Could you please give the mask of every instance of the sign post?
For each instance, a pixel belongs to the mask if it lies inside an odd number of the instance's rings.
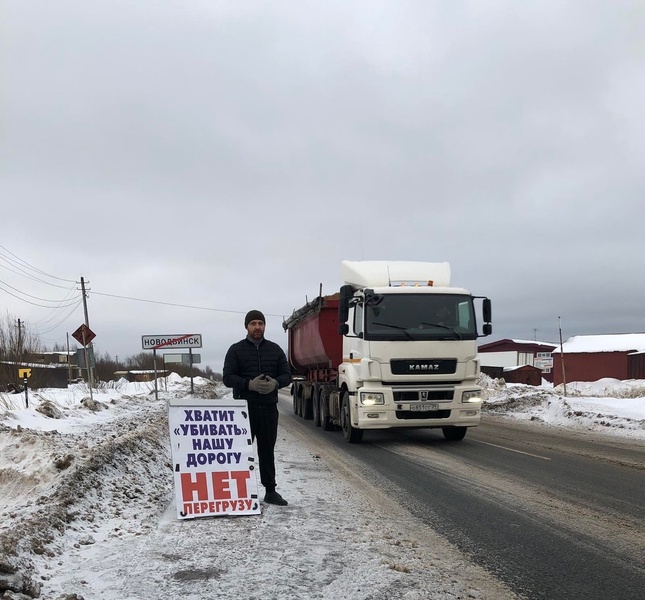
[[[28,379],[31,375],[31,368],[22,368],[24,369],[19,369],[18,374],[19,378],[23,378],[23,381],[25,393],[25,407],[27,408],[29,407],[28,400]]]
[[[192,348],[190,348],[189,351],[190,374],[190,379],[191,395],[195,394],[194,393],[194,388],[193,367],[193,359]]]
[[[81,324],[76,331],[71,334],[77,341],[83,345],[86,369],[87,369],[90,394],[90,399],[93,399],[93,395],[92,391],[93,385],[92,371],[88,359],[87,346],[96,336],[94,332],[90,330],[86,324]]]
[[[245,400],[185,398],[169,400],[169,427],[177,509],[177,518],[184,519],[207,516],[228,516],[260,514],[261,510],[258,494],[258,485],[247,404]]]
[[[165,335],[142,335],[142,348],[145,350],[153,349],[153,353],[155,388],[155,399],[158,400],[157,370],[156,367],[156,350],[162,348],[202,348],[202,342],[201,334],[169,334]],[[191,394],[192,393],[192,378],[191,380]]]

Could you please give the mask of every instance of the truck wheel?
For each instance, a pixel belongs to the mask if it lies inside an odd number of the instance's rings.
[[[331,421],[329,413],[329,389],[323,388],[320,393],[319,397],[320,407],[320,414],[321,428],[325,431],[330,431],[334,429],[334,426]]]
[[[311,397],[307,399],[307,393],[309,390],[303,388],[303,394],[301,399],[302,405],[302,417],[306,420],[312,420],[313,416],[312,404],[315,395],[313,389],[311,389]]]
[[[312,400],[312,404],[313,422],[316,427],[321,427],[320,403],[320,399],[322,388],[315,386]]]
[[[351,425],[350,406],[350,399],[349,394],[346,390],[343,394],[340,419],[344,438],[348,443],[359,443],[362,441],[363,431],[355,428]]]
[[[462,440],[465,436],[467,431],[467,427],[445,427],[441,429],[446,440],[451,441],[458,441]]]

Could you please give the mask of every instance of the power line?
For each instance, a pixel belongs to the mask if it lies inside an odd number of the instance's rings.
[[[4,256],[0,251],[0,260],[7,262],[19,270],[19,271],[3,266],[7,269],[22,276],[56,287],[65,288],[39,279],[30,274],[21,267],[24,266],[33,271],[51,278],[76,284],[77,282],[52,275],[31,265],[0,244],[0,248],[17,260]],[[233,310],[198,306],[123,296],[119,295],[93,291],[91,292],[97,295],[133,301],[198,310],[203,310],[213,312],[219,312],[233,314],[245,314],[246,311]],[[74,312],[79,303],[73,299],[68,302],[68,296],[64,299],[60,301],[48,300],[36,297],[21,291],[14,287],[0,280],[0,282],[19,293],[29,297],[43,302],[58,303],[59,307],[53,308],[56,310],[72,307],[72,313]],[[53,307],[40,304],[22,298],[0,286],[0,290],[4,291],[10,295],[22,301],[35,306],[52,309]],[[265,313],[266,315],[274,317],[282,317],[283,315]],[[70,316],[68,315],[59,325]]]
[[[0,257],[7,262],[11,263],[18,267],[22,271],[18,265],[24,266],[35,272],[50,278],[71,283],[75,283],[75,281],[58,277],[50,274],[32,265],[26,261],[22,259],[12,252],[0,244],[0,248],[6,252],[17,260],[5,257],[4,258],[0,252]]]
[[[70,306],[75,302],[74,306],[76,306],[83,301],[77,298],[73,299],[70,298],[71,294],[77,291],[75,287],[69,290],[67,294],[63,299],[58,307],[53,309],[50,314],[34,322],[34,325],[43,324],[47,323],[56,317],[57,313]],[[68,304],[62,305],[62,302],[69,302]]]
[[[70,296],[76,291],[76,282],[50,274],[32,265],[0,244],[0,248],[6,253],[0,252],[0,261],[7,264],[0,264],[1,267],[22,277],[48,285],[68,290],[63,299],[57,300],[47,299],[30,294],[19,289],[4,281],[0,280],[0,290],[21,301],[31,305],[51,310],[49,314],[42,319],[33,323],[36,328],[39,323],[51,325],[41,333],[48,333],[63,324],[77,309],[81,301]],[[71,289],[66,286],[54,284],[34,275],[30,271],[57,280],[75,284]],[[70,310],[62,314],[66,309]]]
[[[39,335],[47,334],[62,325],[78,308],[82,301],[77,298],[70,297],[76,290],[76,281],[61,278],[46,272],[32,265],[4,247],[0,245],[5,254],[0,251],[0,267],[27,279],[55,287],[68,290],[61,300],[52,300],[33,295],[23,291],[0,279],[0,290],[21,301],[31,305],[51,310],[49,314],[33,324],[34,328],[39,330]],[[61,281],[73,283],[74,287],[63,286],[46,281],[33,273]],[[39,322],[44,325],[50,324],[46,328],[42,329],[38,327]]]
[[[192,309],[235,314],[246,314],[247,311],[232,310],[197,306],[174,303],[145,299],[123,296],[112,294],[93,291],[92,293],[98,295],[134,301],[171,306]],[[276,317],[282,317],[283,315],[272,314],[270,313],[265,313],[266,315]]]
[[[56,324],[52,325],[46,330],[39,332],[42,334],[46,334],[54,330],[64,323],[71,315],[75,313],[77,309],[81,306],[83,300],[78,300],[76,304],[72,306],[71,310],[66,313]]]
[[[0,280],[0,284],[6,285],[7,286],[18,293],[33,299],[42,301],[43,302],[48,302],[61,305],[66,300],[52,300],[46,299],[31,295],[18,289],[4,281]],[[19,297],[13,294],[0,286],[0,289],[12,295],[17,298]],[[50,306],[45,308],[51,308]],[[62,307],[70,306],[68,305]]]
[[[38,306],[38,307],[51,309],[55,307],[53,307],[44,305],[33,302],[24,298],[22,298],[5,289],[0,286],[0,289],[10,295],[21,301],[25,302],[34,306]],[[66,306],[64,307],[68,306],[70,305],[64,305]]]
[[[34,276],[28,273],[22,269],[18,268],[19,270],[5,266],[6,265],[0,265],[1,266],[8,271],[9,271],[27,279],[48,285],[52,287],[67,289],[66,287],[48,282],[40,278]],[[0,256],[0,260],[7,262],[4,257]]]

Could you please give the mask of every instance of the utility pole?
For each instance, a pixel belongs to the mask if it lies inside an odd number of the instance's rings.
[[[18,334],[17,339],[17,352],[18,356],[21,356],[23,352],[22,346],[23,342],[22,335],[22,330],[23,330],[25,326],[24,322],[23,320],[22,322],[20,318],[18,318],[17,323]]]
[[[69,338],[69,334],[67,331],[66,335],[67,353],[68,375],[68,386],[71,382],[72,376],[71,370],[70,349]]]
[[[90,389],[90,396],[93,385],[93,368],[90,364],[90,359],[93,360],[94,358],[93,346],[91,342],[89,344],[90,352],[88,357],[86,351],[86,366],[88,374],[89,383]],[[81,275],[81,285],[84,314],[85,324],[89,330],[89,322],[87,302],[87,296],[85,286],[85,280]]]
[[[562,372],[563,386],[564,396],[567,397],[566,379],[565,370],[565,364],[563,348],[562,335],[561,323],[561,319],[562,318],[558,317],[558,323],[560,342],[561,367]]]

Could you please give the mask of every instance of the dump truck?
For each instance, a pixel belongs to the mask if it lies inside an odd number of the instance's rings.
[[[464,288],[450,286],[450,263],[402,261],[342,261],[340,278],[344,283],[336,294],[322,295],[322,285],[318,296],[293,312],[282,324],[288,336],[288,357],[293,377],[291,390],[294,412],[326,431],[341,429],[347,443],[361,443],[365,430],[400,428],[440,428],[448,441],[458,441],[464,438],[467,428],[477,426],[481,420],[480,364],[477,355],[477,338],[492,334],[490,299],[474,295]],[[477,328],[480,314],[481,331]]]

